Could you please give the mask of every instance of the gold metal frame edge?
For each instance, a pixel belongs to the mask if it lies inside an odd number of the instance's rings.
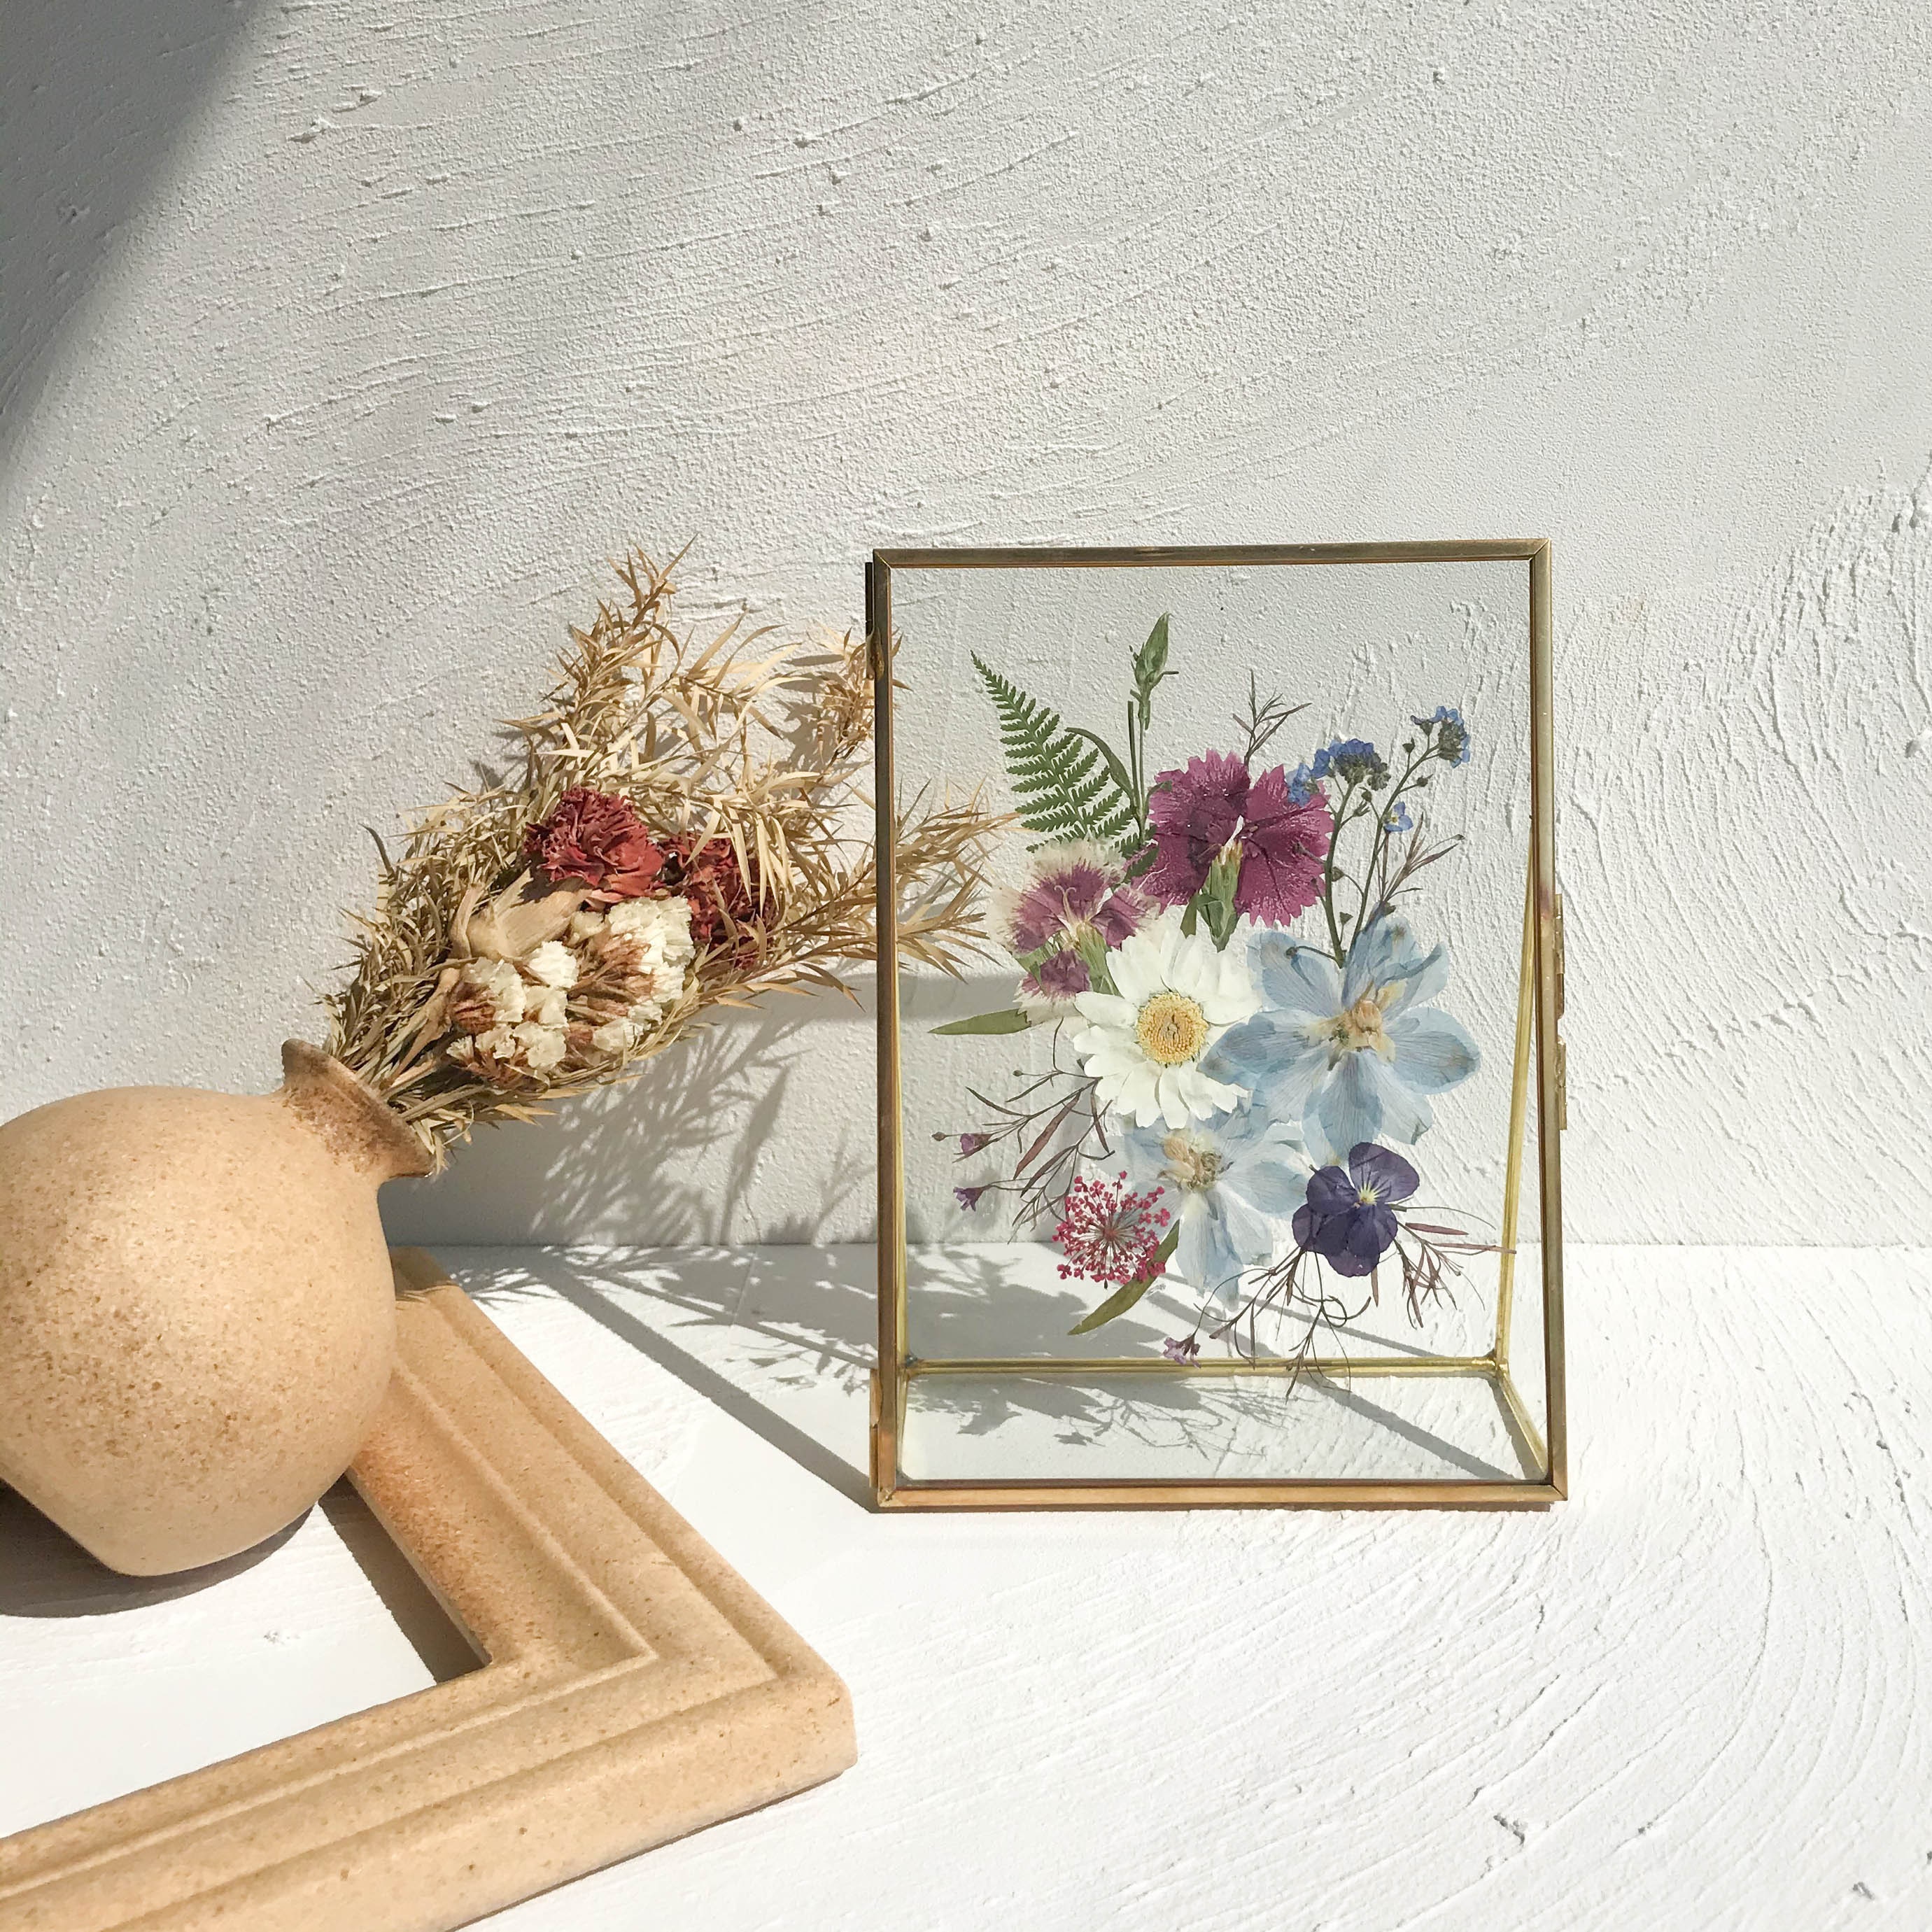
[[[1223,546],[1030,546],[875,548],[866,567],[866,621],[874,676],[879,1094],[878,1364],[872,1373],[868,1452],[873,1492],[880,1510],[1254,1507],[1544,1508],[1569,1496],[1562,1296],[1560,1138],[1567,1108],[1561,1037],[1562,987],[1556,938],[1560,903],[1556,882],[1551,541],[1543,537]],[[1414,1481],[1319,1478],[1182,1484],[1124,1477],[1102,1482],[908,1482],[897,1474],[908,1380],[947,1368],[906,1355],[906,1265],[893,813],[891,580],[893,570],[1409,563],[1522,561],[1528,565],[1532,920],[1546,1442],[1536,1433],[1502,1358],[1491,1374],[1514,1425],[1526,1430],[1546,1473],[1541,1480]],[[1445,1358],[1431,1365],[1434,1372],[1466,1375],[1484,1372]],[[1072,1358],[1052,1358],[1022,1373],[1074,1368]]]
[[[884,1510],[1007,1510],[1232,1508],[1288,1506],[1316,1508],[1544,1508],[1565,1498],[1566,1492],[1550,1481],[1447,1481],[1436,1484],[1377,1480],[1304,1478],[1278,1482],[1232,1479],[1211,1484],[1174,1484],[1122,1478],[1102,1483],[900,1481],[879,1498]]]
[[[1211,565],[1228,566],[1528,560],[1549,550],[1547,537],[1522,537],[1490,539],[1407,540],[1292,544],[1198,546],[1097,546],[1043,545],[946,548],[884,548],[874,550],[873,562],[886,568],[1122,568]]]

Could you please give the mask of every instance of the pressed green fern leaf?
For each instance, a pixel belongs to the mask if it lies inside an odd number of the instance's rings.
[[[1116,847],[1126,841],[1136,826],[1132,802],[1109,765],[1116,763],[1090,736],[1065,727],[1055,711],[1024,693],[974,654],[972,660],[992,696],[1000,724],[1003,750],[1021,824],[1044,836],[1041,843],[1084,838]]]

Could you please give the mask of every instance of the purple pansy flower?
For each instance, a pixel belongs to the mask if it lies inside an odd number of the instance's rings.
[[[1293,1216],[1292,1231],[1298,1246],[1320,1256],[1341,1276],[1360,1276],[1370,1274],[1395,1240],[1399,1226],[1396,1208],[1413,1196],[1420,1178],[1410,1163],[1388,1149],[1366,1142],[1357,1144],[1348,1154],[1347,1169],[1334,1165],[1318,1168],[1308,1180],[1305,1202]]]
[[[1298,799],[1284,768],[1276,767],[1252,778],[1244,761],[1229,753],[1210,752],[1180,768],[1159,774],[1150,795],[1150,817],[1154,835],[1156,863],[1144,882],[1150,894],[1167,905],[1185,905],[1202,887],[1210,868],[1231,840],[1238,840],[1241,860],[1234,892],[1235,910],[1267,926],[1284,926],[1317,899],[1334,826],[1326,800],[1311,784]]]

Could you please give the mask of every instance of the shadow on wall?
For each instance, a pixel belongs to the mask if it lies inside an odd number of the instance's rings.
[[[382,1192],[383,1222],[392,1243],[466,1245],[564,1242],[658,1246],[734,1241],[812,1242],[837,1229],[869,1235],[874,1216],[874,1150],[868,1132],[872,1107],[848,1106],[853,1090],[870,1096],[874,1076],[870,1005],[811,994],[780,996],[759,1010],[731,1012],[656,1058],[632,1086],[562,1103],[554,1118],[483,1128],[452,1150],[448,1170],[432,1180],[394,1183]],[[842,1102],[836,1111],[820,1103],[835,1082]]]
[[[64,0],[64,4],[8,8],[0,62],[0,448],[16,436],[43,382],[64,325],[128,221],[154,187],[173,143],[219,74],[254,10],[254,0]]]

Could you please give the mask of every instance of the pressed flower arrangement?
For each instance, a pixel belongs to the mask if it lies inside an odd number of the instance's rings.
[[[1163,614],[1126,666],[1125,755],[1095,732],[1072,727],[980,656],[973,664],[994,712],[1025,848],[1019,881],[994,897],[988,936],[1006,950],[1016,976],[1012,1005],[934,1028],[939,1034],[1000,1036],[1045,1027],[1055,1035],[1051,1070],[1005,1094],[975,1092],[986,1115],[951,1138],[970,1177],[954,1190],[961,1208],[988,1216],[1004,1201],[1016,1232],[1058,1248],[1059,1276],[1108,1290],[1072,1332],[1088,1334],[1126,1313],[1163,1277],[1186,1283],[1200,1310],[1192,1329],[1164,1344],[1170,1360],[1196,1360],[1204,1335],[1253,1355],[1264,1314],[1300,1315],[1299,1351],[1362,1315],[1348,1285],[1378,1299],[1384,1266],[1399,1275],[1412,1320],[1451,1288],[1462,1256],[1490,1245],[1412,1211],[1421,1180],[1406,1154],[1432,1121],[1432,1102],[1474,1073],[1480,1056],[1466,1027],[1435,1003],[1450,976],[1447,946],[1424,942],[1410,908],[1427,871],[1456,852],[1460,833],[1437,833],[1425,802],[1468,762],[1471,727],[1450,704],[1408,718],[1392,759],[1364,738],[1336,738],[1293,767],[1270,757],[1302,708],[1250,688],[1228,742],[1165,764],[1152,751],[1161,686],[1179,675]]]
[[[862,640],[769,650],[734,624],[703,643],[671,629],[670,573],[635,554],[616,566],[623,593],[570,636],[556,682],[534,715],[506,725],[521,769],[505,782],[456,794],[422,815],[394,857],[378,838],[381,867],[376,904],[356,921],[353,974],[328,1000],[331,1052],[416,1135],[433,1168],[478,1123],[532,1118],[563,1097],[630,1078],[718,1009],[811,986],[844,989],[836,969],[873,953],[878,872],[866,794],[873,678]],[[975,892],[994,819],[972,800],[916,804],[896,825],[895,880],[898,940],[904,956],[951,973],[980,931]]]

